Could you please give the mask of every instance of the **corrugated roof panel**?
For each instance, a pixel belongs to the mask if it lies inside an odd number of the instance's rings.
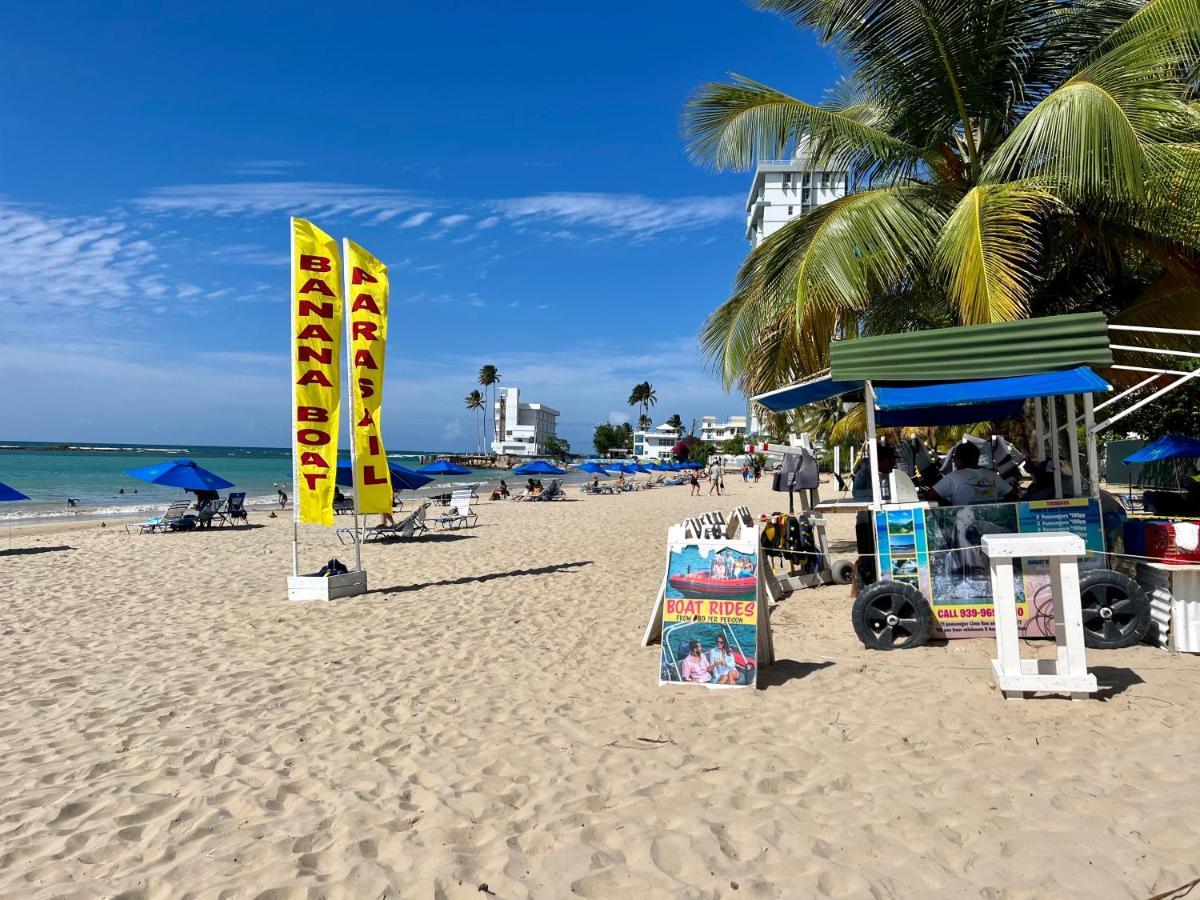
[[[860,381],[903,382],[958,381],[1042,373],[1085,366],[1106,368],[1113,363],[1106,320],[1102,313],[1084,313],[986,325],[968,326],[886,335],[835,342],[830,345],[831,378],[836,381]]]

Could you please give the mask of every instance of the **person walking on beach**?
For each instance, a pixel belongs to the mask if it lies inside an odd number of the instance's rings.
[[[283,487],[277,484],[276,486],[280,509],[285,508],[287,503],[287,494]]]
[[[691,487],[691,496],[700,496],[700,487],[699,478],[694,470],[688,473]]]
[[[715,489],[717,496],[721,496],[722,480],[722,468],[719,459],[712,463],[709,470],[710,484],[709,496]]]
[[[756,462],[753,468],[753,477],[754,483],[758,483],[761,477],[762,470],[762,466]]]

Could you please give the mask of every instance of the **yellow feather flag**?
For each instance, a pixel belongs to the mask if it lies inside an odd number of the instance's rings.
[[[343,239],[345,294],[349,302],[347,342],[351,404],[351,449],[356,511],[361,514],[393,512],[393,496],[387,459],[380,431],[386,346],[389,287],[387,266],[353,241]]]

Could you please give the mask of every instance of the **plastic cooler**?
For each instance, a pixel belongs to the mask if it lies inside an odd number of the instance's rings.
[[[1181,525],[1188,529],[1200,529],[1200,521],[1177,521],[1132,519],[1126,522],[1124,532],[1125,553],[1135,557],[1143,557],[1171,564],[1200,564],[1200,540],[1185,541],[1181,547],[1177,527]]]

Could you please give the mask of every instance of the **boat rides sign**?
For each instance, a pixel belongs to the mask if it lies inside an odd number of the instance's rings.
[[[689,683],[710,686],[755,686],[757,677],[759,634],[759,563],[757,547],[745,548],[722,541],[671,543],[662,612],[660,683]]]

